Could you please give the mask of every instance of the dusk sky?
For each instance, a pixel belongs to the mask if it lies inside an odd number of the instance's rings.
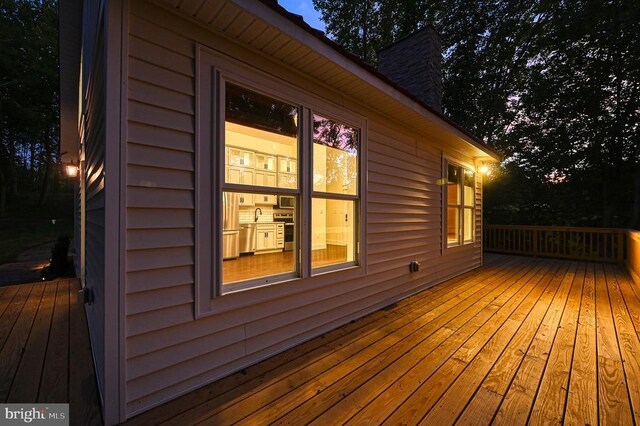
[[[279,0],[279,4],[289,11],[296,14],[303,16],[306,23],[307,23],[314,28],[325,31],[325,26],[321,19],[320,13],[315,10],[311,0]]]

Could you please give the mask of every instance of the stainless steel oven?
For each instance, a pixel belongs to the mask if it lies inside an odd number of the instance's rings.
[[[284,251],[291,251],[294,249],[295,241],[295,228],[294,223],[285,223],[284,230]]]
[[[280,195],[282,196],[278,196],[278,204],[279,208],[284,209],[294,209],[295,207],[295,197],[293,196],[288,196]]]
[[[274,222],[279,222],[284,223],[284,251],[290,251],[294,250],[295,246],[295,235],[294,216],[293,212],[275,212],[273,217]]]

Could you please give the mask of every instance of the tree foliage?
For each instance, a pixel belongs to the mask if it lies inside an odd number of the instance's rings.
[[[486,186],[485,220],[496,223],[527,223],[569,225],[640,226],[640,152],[638,91],[640,84],[640,4],[634,0],[538,0],[527,2],[516,0],[444,0],[436,3],[423,0],[390,0],[347,2],[335,0],[313,0],[323,17],[329,36],[367,61],[375,63],[375,51],[430,23],[440,32],[443,46],[443,109],[445,114],[503,153],[506,159]]]
[[[58,110],[58,27],[56,2],[52,0],[2,0],[0,4],[0,87],[0,215],[5,210],[7,199],[14,199],[23,192],[40,191],[40,202],[44,201],[49,186],[54,176],[52,170],[57,156],[59,115]]]

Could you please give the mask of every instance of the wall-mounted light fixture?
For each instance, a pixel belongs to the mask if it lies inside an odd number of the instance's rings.
[[[65,172],[68,177],[73,178],[77,177],[78,175],[79,169],[78,164],[77,164],[72,161],[65,166]]]
[[[480,168],[480,173],[484,175],[490,174],[489,173],[490,169],[489,168],[487,165],[483,164]]]

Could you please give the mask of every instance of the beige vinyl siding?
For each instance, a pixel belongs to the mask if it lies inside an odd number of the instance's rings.
[[[81,259],[83,255],[82,250],[81,236],[82,230],[82,226],[81,222],[82,218],[82,212],[81,214],[82,204],[83,188],[78,183],[74,183],[73,230],[73,265],[76,277],[81,277],[82,273],[81,268]],[[81,178],[80,172],[78,180]]]
[[[481,257],[477,266],[481,266],[483,262],[483,197],[483,173],[476,173],[475,206],[476,206],[475,223],[475,236],[474,247]]]
[[[416,134],[361,106],[353,112],[368,118],[368,192],[366,196],[367,244],[366,277],[357,269],[221,296],[212,315],[194,320],[195,266],[195,125],[195,42],[239,55],[247,53],[204,29],[173,16],[168,12],[142,2],[132,2],[129,24],[128,116],[126,150],[126,382],[127,412],[130,416],[260,360],[475,266],[480,262],[479,244],[470,245],[442,259],[442,190],[440,184],[442,151],[433,144],[428,135]],[[315,83],[288,69],[274,66],[269,72],[300,87],[318,87]],[[340,93],[324,89],[322,95],[330,102],[343,103]],[[420,272],[409,275],[408,263],[416,258],[422,265]],[[274,34],[263,39],[265,46],[272,45]],[[265,66],[265,58],[256,57],[255,65]],[[217,16],[216,11],[198,11]]]
[[[102,72],[103,61],[98,65],[99,58],[97,58],[105,52],[99,52],[94,50],[98,43],[98,38],[102,36],[101,31],[97,30],[101,27],[101,21],[104,4],[104,0],[96,1],[83,0],[82,5],[83,22],[82,31],[82,53],[81,57],[82,63],[82,81],[80,82],[85,89],[90,87],[90,81],[93,77],[94,73],[98,73]],[[87,95],[86,90],[82,95]]]
[[[95,303],[86,305],[86,310],[96,368],[96,375],[101,395],[104,395],[105,363],[105,340],[104,329],[105,305],[105,188],[104,184],[105,150],[105,118],[104,95],[105,85],[103,69],[104,65],[104,50],[100,47],[93,58],[91,74],[88,79],[88,86],[86,110],[84,120],[84,139],[85,161],[84,184],[86,204],[85,220],[86,240],[85,253],[86,257],[85,286],[95,294]],[[96,36],[98,40],[98,46],[102,46],[102,30]],[[76,235],[80,236],[79,231]]]

